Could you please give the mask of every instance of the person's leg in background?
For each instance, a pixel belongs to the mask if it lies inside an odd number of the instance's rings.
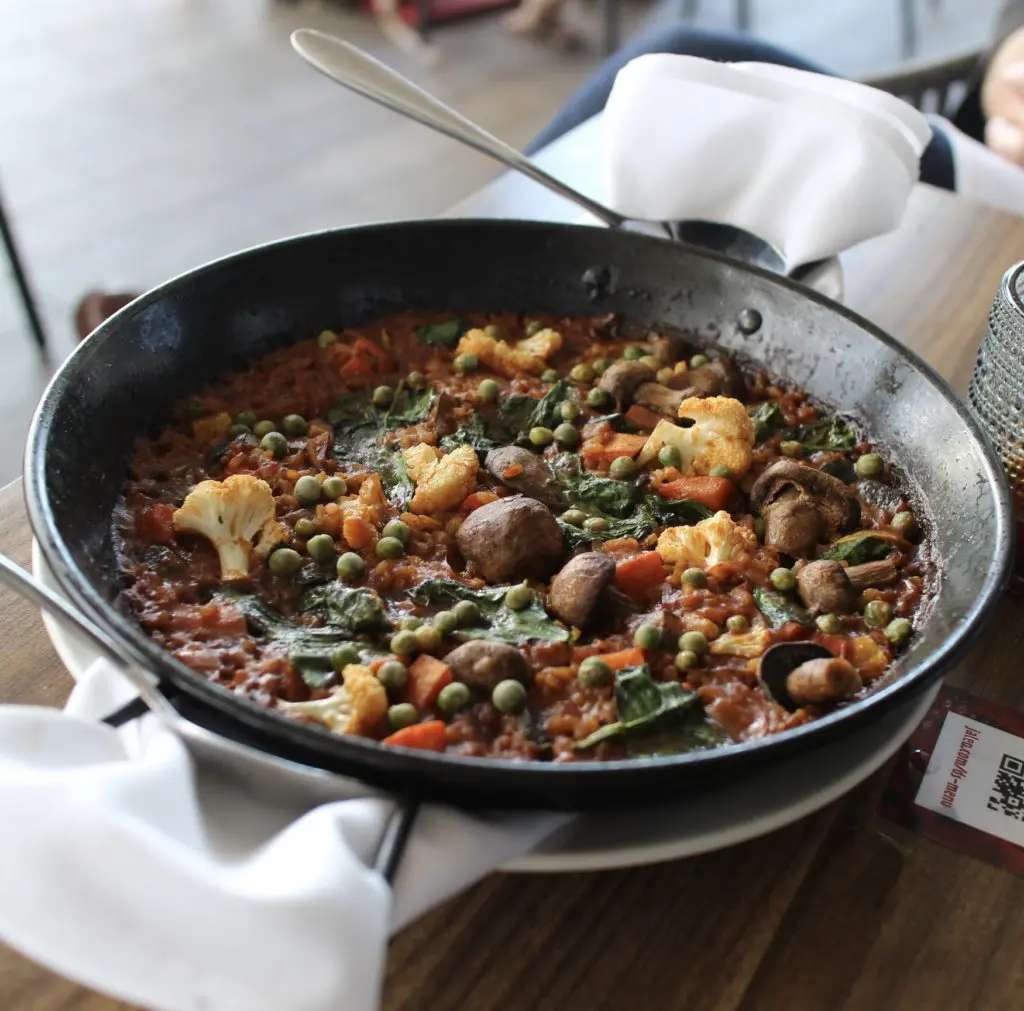
[[[703,28],[689,24],[676,24],[662,27],[634,38],[600,65],[526,148],[526,153],[532,155],[581,123],[603,110],[610,94],[618,71],[634,58],[651,53],[664,53],[693,56],[720,62],[763,62],[834,76],[829,71],[802,57],[772,44],[748,36]],[[952,155],[948,139],[938,130],[934,130],[932,141],[921,158],[921,180],[946,189],[954,189],[954,175]],[[679,121],[686,121],[684,112]]]

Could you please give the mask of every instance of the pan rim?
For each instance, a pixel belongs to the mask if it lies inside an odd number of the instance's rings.
[[[368,739],[338,735],[318,726],[300,723],[212,683],[161,648],[106,600],[76,563],[54,519],[45,478],[45,445],[58,403],[70,376],[120,325],[185,282],[272,250],[345,235],[392,229],[466,231],[482,228],[543,233],[584,233],[597,244],[612,233],[620,243],[624,234],[591,226],[510,219],[465,218],[383,222],[309,232],[253,246],[204,263],[155,286],[106,321],[73,351],[51,378],[32,416],[24,458],[24,492],[30,524],[45,559],[62,590],[120,644],[135,663],[168,679],[236,723],[280,741],[295,737],[295,746],[331,752],[338,760],[365,769],[370,765],[400,777],[411,758],[428,776],[431,769],[474,770],[480,781],[514,775],[521,784],[543,791],[549,784],[590,783],[596,775],[604,782],[653,770],[666,772],[699,766],[713,776],[717,768],[798,746],[802,741],[841,730],[854,733],[858,724],[877,718],[900,700],[922,691],[971,645],[992,615],[992,605],[1009,580],[1013,556],[1013,518],[1009,488],[989,440],[948,382],[916,353],[867,320],[838,303],[780,275],[686,244],[629,232],[627,242],[663,244],[730,267],[789,290],[829,309],[908,361],[942,395],[972,436],[984,460],[986,483],[995,497],[995,551],[975,601],[952,633],[934,651],[877,692],[854,705],[782,733],[713,750],[640,759],[571,763],[528,762],[396,749]],[[324,770],[318,762],[298,760],[308,768]],[[272,754],[272,749],[255,744],[259,751]]]

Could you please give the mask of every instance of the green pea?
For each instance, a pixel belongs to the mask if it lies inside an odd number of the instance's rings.
[[[251,434],[251,429],[245,425],[235,424],[228,428],[227,432],[227,436],[233,439],[239,436]]]
[[[281,434],[275,431],[270,432],[263,436],[260,443],[260,448],[271,455],[274,459],[281,459],[289,449],[287,439]]]
[[[338,342],[338,335],[329,330],[323,330],[317,337],[317,343],[320,348],[326,348]]]
[[[471,700],[470,689],[462,682],[453,682],[446,685],[439,694],[437,700],[437,708],[446,715],[452,716],[468,706]]]
[[[282,419],[281,427],[284,434],[295,437],[305,435],[308,429],[307,423],[304,417],[298,414],[289,414]]]
[[[659,464],[663,467],[667,468],[671,467],[678,468],[682,466],[682,455],[680,450],[676,446],[666,445],[659,450],[658,457]]]
[[[414,371],[409,373],[406,379],[406,384],[413,389],[420,389],[425,388],[427,381],[425,375],[419,371]]]
[[[504,338],[504,330],[500,325],[494,324],[489,324],[484,327],[484,335],[493,340],[500,340]]]
[[[725,478],[732,480],[734,476],[732,471],[727,467],[720,465],[716,465],[710,469],[709,476]]]
[[[481,611],[479,607],[475,602],[468,600],[461,600],[456,603],[452,610],[459,625],[464,626],[477,624],[481,618]]]
[[[408,678],[408,670],[404,664],[396,660],[389,660],[381,665],[377,671],[377,677],[389,695],[394,695],[400,692],[406,685]]]
[[[530,320],[525,323],[524,328],[525,335],[529,337],[534,335],[544,328],[542,322],[535,320]]]
[[[386,538],[394,538],[399,540],[403,546],[408,546],[411,535],[411,529],[406,523],[400,520],[392,520],[387,523],[382,532],[382,536]]]
[[[735,634],[740,634],[745,632],[749,627],[749,620],[745,615],[740,614],[730,616],[726,621],[726,627],[728,632]]]
[[[619,456],[612,461],[609,467],[609,473],[612,477],[620,479],[627,479],[635,475],[637,468],[635,461],[630,456]]]
[[[390,651],[397,655],[402,656],[415,655],[419,650],[419,641],[415,632],[411,630],[400,630],[391,637],[389,644]]]
[[[388,707],[388,722],[393,731],[402,730],[419,722],[419,714],[415,706],[410,703],[399,703]]]
[[[450,635],[455,631],[459,624],[457,616],[453,610],[444,610],[436,613],[432,620],[434,627],[444,636]]]
[[[681,582],[685,585],[698,588],[706,587],[707,583],[706,573],[702,569],[695,567],[685,569],[681,576]]]
[[[831,613],[827,613],[818,616],[815,620],[816,625],[819,630],[826,634],[839,634],[842,630],[842,624],[840,618],[835,614]]]
[[[305,538],[312,537],[316,532],[316,527],[313,520],[305,517],[301,517],[294,523],[294,531],[297,536]]]
[[[698,665],[699,661],[698,653],[692,650],[682,650],[676,654],[674,661],[675,669],[681,673],[688,671]]]
[[[537,426],[530,429],[528,436],[529,440],[534,446],[541,447],[549,445],[554,439],[554,434],[551,429],[541,426]]]
[[[682,652],[691,652],[699,656],[708,652],[708,641],[704,634],[696,631],[690,631],[680,635],[677,643],[678,649]]]
[[[653,650],[659,648],[661,644],[662,634],[659,628],[650,624],[642,624],[634,631],[633,641],[634,645],[642,649],[649,650]]]
[[[334,670],[339,671],[343,671],[346,666],[360,663],[361,657],[358,649],[354,644],[348,643],[339,647],[330,654],[330,662]]]
[[[567,422],[564,422],[556,427],[553,432],[554,439],[561,448],[573,448],[578,445],[580,440],[579,433],[573,425]]]
[[[793,440],[787,440],[780,443],[780,452],[785,456],[792,458],[803,456],[804,447],[800,442]]]
[[[580,363],[571,368],[570,375],[573,381],[583,383],[590,382],[594,379],[595,375],[593,368],[589,365],[584,363]]]
[[[694,369],[699,368],[708,364],[710,360],[708,356],[699,352],[690,358],[689,366]]]
[[[423,619],[413,615],[406,615],[401,618],[399,622],[399,628],[403,630],[409,630],[414,631],[420,628],[423,624]]]
[[[302,557],[296,550],[286,547],[276,549],[269,557],[268,566],[271,572],[277,575],[290,575],[299,569],[302,564]]]
[[[865,624],[870,628],[882,628],[890,623],[892,619],[892,605],[882,600],[872,600],[865,605],[863,613]]]
[[[564,421],[571,422],[577,419],[580,413],[580,408],[575,402],[567,401],[560,405],[559,412],[560,416]]]
[[[529,607],[533,599],[532,591],[524,584],[511,587],[506,593],[504,599],[505,606],[514,611],[519,611]]]
[[[251,430],[255,428],[259,420],[256,414],[251,411],[242,411],[237,414],[234,419],[235,424],[244,426]]]
[[[335,558],[335,545],[332,537],[327,534],[318,534],[307,541],[306,549],[310,557],[319,564],[327,564]]]
[[[889,622],[884,629],[884,634],[889,641],[895,645],[899,645],[905,643],[910,637],[912,633],[912,628],[911,624],[907,619],[901,618],[897,618]]]
[[[589,657],[580,664],[577,677],[580,685],[586,688],[603,686],[612,682],[613,673],[609,665],[603,660],[598,657]]]
[[[405,552],[404,546],[398,538],[392,537],[382,537],[376,544],[375,551],[378,558],[383,559],[396,559],[403,556]]]
[[[452,364],[453,368],[456,372],[463,373],[474,371],[478,368],[479,363],[478,358],[474,353],[463,353],[455,356]]]
[[[361,579],[365,576],[366,568],[365,562],[359,554],[349,551],[339,556],[336,566],[337,576],[345,582],[353,582]]]
[[[900,511],[895,514],[890,522],[890,526],[898,533],[905,538],[911,536],[916,532],[917,526],[916,520],[913,514],[908,511]]]
[[[544,383],[556,383],[560,378],[560,374],[557,370],[550,368],[543,371],[540,378]]]
[[[783,567],[779,567],[771,571],[769,578],[772,586],[777,590],[785,592],[793,589],[796,585],[796,578],[791,569]]]
[[[424,624],[414,631],[415,633],[420,651],[426,653],[437,651],[441,647],[443,638],[442,633],[434,626],[430,624]]]
[[[871,478],[880,475],[884,469],[884,462],[878,453],[868,453],[859,457],[854,464],[854,470],[857,477],[864,478]]]
[[[494,379],[484,379],[479,385],[477,391],[479,397],[483,400],[489,402],[497,401],[501,393],[500,385]]]
[[[657,357],[649,354],[645,354],[638,360],[640,363],[645,365],[653,371],[657,372],[661,366],[661,363]]]
[[[575,508],[570,508],[561,514],[560,520],[572,526],[580,527],[585,523],[587,516],[583,511]]]
[[[393,402],[394,396],[394,389],[387,385],[382,385],[375,388],[372,395],[372,401],[375,406],[382,407],[387,407]]]
[[[622,358],[626,360],[639,360],[646,354],[645,350],[638,346],[632,345],[625,348],[622,353]]]
[[[514,715],[522,712],[525,707],[527,699],[526,689],[518,680],[507,679],[497,683],[492,692],[492,703],[502,714]]]
[[[253,431],[255,435],[261,438],[271,433],[275,433],[277,428],[273,421],[266,420],[260,420],[253,427]]]
[[[331,500],[335,500],[347,494],[348,490],[347,483],[345,479],[339,476],[332,476],[325,479],[321,486],[321,492],[324,499]]]
[[[603,374],[613,363],[612,359],[608,358],[600,358],[593,362],[592,366],[595,372],[599,375]]]
[[[607,530],[609,524],[608,520],[602,517],[588,517],[583,524],[584,529],[591,532],[601,532]]]
[[[602,408],[608,403],[609,395],[602,389],[595,387],[587,392],[586,401],[589,406],[595,408]]]
[[[303,505],[312,505],[319,501],[321,497],[321,488],[320,483],[317,478],[311,475],[304,475],[297,480],[294,488],[294,492],[296,496]]]

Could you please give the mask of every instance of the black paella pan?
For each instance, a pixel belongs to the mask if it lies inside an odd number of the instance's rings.
[[[900,708],[942,676],[976,636],[1007,580],[1012,554],[1012,513],[1002,471],[962,402],[925,363],[872,325],[791,281],[698,249],[621,231],[512,221],[423,221],[335,230],[269,244],[202,266],[146,294],[101,326],[62,366],[43,397],[31,428],[25,466],[25,490],[31,523],[43,555],[66,597],[101,626],[127,659],[154,673],[182,716],[227,739],[311,769],[340,773],[404,795],[486,807],[616,808],[715,785],[794,752],[807,752]],[[409,308],[587,315],[615,311],[636,326],[667,325],[698,333],[697,339],[753,361],[837,411],[855,417],[895,463],[929,532],[939,584],[930,611],[891,680],[870,698],[786,733],[713,751],[615,762],[560,764],[503,761],[407,751],[297,723],[215,685],[159,648],[119,606],[111,518],[136,436],[155,432],[175,401],[279,345]]]

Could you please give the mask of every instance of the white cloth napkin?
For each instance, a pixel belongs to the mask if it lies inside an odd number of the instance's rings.
[[[926,119],[905,102],[864,85],[768,64],[725,64],[684,56],[657,54],[636,58],[619,71],[604,114],[608,203],[629,218],[676,221],[697,220],[730,224],[759,236],[780,251],[788,269],[834,255],[863,240],[897,228],[919,169],[919,158],[932,133]]]
[[[0,936],[17,949],[77,981],[158,1011],[367,1011],[378,1007],[389,935],[513,857],[526,852],[567,822],[568,816],[547,814],[472,816],[441,806],[424,807],[418,817],[392,891],[368,866],[393,805],[387,798],[367,794],[317,806],[246,793],[205,763],[197,764],[180,739],[150,715],[117,731],[93,720],[132,695],[121,674],[99,660],[77,685],[65,710],[0,706]]]

